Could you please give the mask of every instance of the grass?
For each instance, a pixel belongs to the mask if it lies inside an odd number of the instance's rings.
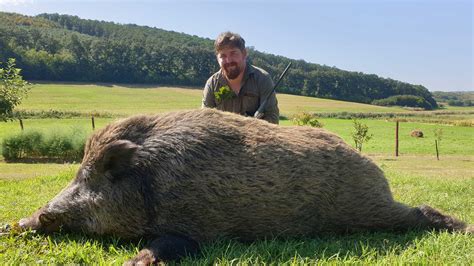
[[[455,155],[457,154],[474,155],[474,146],[472,141],[474,134],[474,127],[465,127],[434,124],[430,124],[415,122],[401,122],[399,125],[399,151],[400,155],[416,154],[435,155],[434,133],[433,130],[440,127],[443,131],[443,136],[439,147],[441,158],[445,155]],[[367,124],[369,128],[369,134],[373,134],[373,138],[367,143],[363,145],[363,152],[370,154],[395,154],[395,121],[362,119],[361,122]],[[353,141],[350,134],[353,130],[353,124],[351,120],[335,119],[317,119],[324,124],[323,128],[335,133],[353,146]],[[410,132],[415,129],[421,129],[425,135],[423,138],[415,138],[410,136]],[[280,123],[283,125],[292,125],[292,121],[287,120]]]
[[[25,110],[44,110],[75,111],[87,113],[100,112],[127,115],[139,113],[156,113],[187,109],[195,109],[201,107],[202,88],[177,88],[154,86],[103,85],[87,84],[62,84],[58,83],[52,84],[35,84],[29,94],[19,108]],[[403,108],[395,107],[385,107],[324,99],[282,94],[278,94],[279,105],[282,114],[289,115],[305,110],[311,112],[407,112]]]
[[[59,119],[55,119],[50,118],[46,119],[23,119],[24,130],[26,131],[31,129],[48,132],[49,131],[65,131],[63,132],[80,131],[88,132],[92,133],[92,123],[90,118],[81,118]],[[17,134],[21,133],[21,129],[20,125],[18,121],[10,121],[8,122],[0,123],[0,140],[8,136]],[[116,119],[110,118],[95,118],[95,127],[99,128],[103,127]]]
[[[165,87],[128,87],[112,85],[60,84],[35,84],[28,96],[19,107],[19,109],[38,110],[44,110],[75,111],[87,113],[101,112],[125,115],[129,115],[139,113],[155,113],[187,109],[192,109],[199,108],[201,104],[200,99],[202,92],[199,90]]]
[[[67,135],[72,135],[76,134],[81,136],[85,135],[86,136],[93,132],[91,119],[87,118],[56,119],[47,118],[49,119],[23,119],[24,133],[33,130],[42,132],[45,137],[47,137],[52,134]],[[1,154],[2,150],[2,145],[1,147],[2,140],[10,136],[20,134],[22,131],[18,121],[10,121],[8,122],[0,123],[0,158],[4,158]],[[112,121],[117,120],[112,118],[95,118],[95,128],[97,129],[103,127]]]
[[[365,232],[347,235],[324,234],[315,239],[269,239],[246,244],[233,240],[221,240],[204,246],[201,255],[195,258],[184,258],[183,265],[203,265],[216,264],[225,265],[282,264],[294,265],[323,263],[324,264],[376,264],[380,265],[405,264],[456,264],[471,265],[474,261],[474,237],[458,233],[409,231],[404,233],[382,232],[373,233]],[[432,171],[425,166],[433,160],[428,156],[417,156],[418,163],[414,163],[413,157],[401,157],[396,159],[385,155],[376,155],[375,160],[385,171],[390,182],[396,199],[414,206],[425,203],[471,223],[474,223],[474,194],[474,156],[463,157],[449,156]],[[5,264],[120,264],[132,257],[142,248],[146,241],[127,241],[112,237],[98,237],[75,234],[57,233],[49,236],[27,233],[19,234],[7,233],[0,237],[0,260]],[[68,166],[56,175],[50,175],[46,165],[34,165],[46,176],[16,180],[0,180],[0,224],[11,223],[30,214],[49,200],[69,182],[77,168],[77,164]]]
[[[474,155],[474,146],[472,143],[472,136],[474,136],[474,127],[466,127],[437,124],[431,124],[415,122],[401,122],[399,130],[399,150],[401,155],[410,154],[427,154],[434,155],[435,151],[433,130],[436,128],[443,128],[443,138],[440,144],[440,150],[441,158],[445,155],[453,155],[457,154]],[[363,145],[363,151],[367,153],[375,153],[394,154],[395,144],[395,122],[383,120],[362,119],[361,121],[369,126],[369,133],[374,135],[368,143]],[[86,118],[74,118],[70,119],[27,119],[23,121],[25,130],[33,129],[48,132],[56,132],[61,130],[66,132],[79,131],[88,133],[92,133],[91,119]],[[353,144],[350,134],[353,129],[352,121],[341,119],[318,119],[324,124],[324,128],[339,135],[348,143]],[[20,133],[21,131],[18,121],[13,122],[0,123],[0,140],[10,135]],[[95,118],[96,130],[115,120],[114,118]],[[426,136],[422,138],[414,138],[410,136],[410,132],[415,129],[419,129],[423,131]],[[285,120],[280,122],[283,125],[292,125],[292,121]]]
[[[49,176],[54,176],[61,172],[68,171],[76,171],[78,167],[78,164],[49,163],[37,163],[33,164],[29,163],[7,163],[0,161],[0,181],[13,181],[26,179],[33,178]]]

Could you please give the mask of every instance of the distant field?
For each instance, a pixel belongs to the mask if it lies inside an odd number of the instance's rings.
[[[18,109],[39,111],[46,110],[71,111],[85,113],[109,113],[115,116],[125,116],[141,113],[155,113],[200,108],[201,94],[201,89],[160,87],[103,85],[87,84],[38,84],[34,85],[28,97]],[[407,120],[417,120],[413,122],[402,122],[400,128],[400,154],[434,154],[434,147],[433,130],[438,127],[443,128],[444,134],[440,149],[441,155],[456,154],[474,154],[474,146],[471,139],[474,134],[474,127],[463,127],[432,124],[441,121],[474,121],[474,114],[467,113],[472,109],[466,108],[447,115],[443,113],[453,110],[449,109],[433,112],[419,112],[420,116],[403,118]],[[355,103],[282,94],[278,94],[279,105],[282,114],[290,118],[294,114],[302,111],[324,113],[340,113],[344,112],[371,113],[410,113],[406,109],[395,107],[391,108]],[[361,120],[368,125],[373,136],[372,140],[364,146],[364,153],[394,154],[394,122],[383,119],[375,120]],[[52,132],[63,131],[69,132],[73,131],[92,132],[90,118],[73,118],[71,119],[24,119],[25,130],[43,130]],[[339,135],[352,145],[350,134],[352,128],[352,120],[321,118],[325,128]],[[9,135],[20,132],[19,122],[0,123],[0,140]],[[95,118],[96,128],[99,128],[114,120],[114,118]],[[416,139],[409,136],[410,131],[414,129],[421,129],[425,134],[424,138]],[[282,120],[281,125],[292,125],[290,120]],[[430,115],[426,117],[421,115]]]
[[[202,88],[188,88],[155,87],[114,85],[60,84],[35,84],[19,109],[36,110],[50,110],[89,112],[106,112],[127,115],[139,113],[156,113],[187,109],[201,108]],[[396,107],[383,107],[364,104],[282,94],[278,94],[279,105],[282,115],[291,115],[300,111],[317,112],[406,112],[406,110]]]
[[[156,113],[187,109],[194,109],[200,107],[200,99],[201,91],[194,89],[190,89],[163,87],[158,88],[132,87],[96,85],[79,84],[36,84],[32,88],[28,96],[18,109],[37,110],[44,110],[75,111],[88,113],[93,112],[103,112],[124,115],[128,115],[140,113]]]

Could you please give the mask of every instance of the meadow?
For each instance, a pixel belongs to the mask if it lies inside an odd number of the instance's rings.
[[[474,127],[458,126],[443,122],[450,121],[473,121],[472,108],[448,108],[450,115],[438,115],[434,112],[424,112],[400,123],[400,157],[394,157],[395,133],[395,123],[393,117],[378,119],[360,119],[368,126],[373,138],[363,146],[363,153],[369,156],[384,170],[396,199],[410,205],[428,204],[472,224],[474,220]],[[293,265],[316,264],[449,264],[474,265],[474,237],[465,234],[430,231],[411,231],[403,233],[385,232],[372,233],[368,232],[346,235],[325,234],[315,239],[269,239],[255,242],[251,244],[225,239],[204,246],[202,254],[195,258],[185,258],[181,263],[185,265],[207,265],[211,264],[228,265],[279,264]],[[79,163],[62,164],[44,163],[31,164],[19,163],[7,163],[0,161],[0,229],[0,261],[5,264],[120,264],[133,256],[147,241],[128,241],[112,237],[100,237],[77,234],[58,233],[47,236],[27,232],[19,233],[6,230],[5,226],[29,215],[57,194],[74,176]],[[69,112],[79,112],[81,116],[65,119],[46,118],[38,119],[24,119],[25,130],[79,132],[92,133],[90,114],[104,114],[94,120],[97,129],[121,117],[141,113],[156,113],[199,108],[201,91],[197,89],[144,86],[122,86],[106,84],[42,84],[34,85],[29,96],[19,108],[25,111],[40,111],[55,110]],[[278,95],[281,114],[289,118],[294,114],[302,111],[324,113],[394,113],[405,114],[414,111],[401,108],[390,108],[346,102],[289,95]],[[352,121],[348,119],[320,118],[324,128],[337,134],[351,144]],[[20,133],[19,121],[0,123],[0,141],[8,136]],[[444,131],[440,146],[440,161],[436,160],[434,142],[434,131],[438,127]],[[414,129],[420,129],[426,135],[422,138],[412,138],[409,133]],[[292,125],[292,120],[281,120],[281,126]],[[434,119],[426,123],[426,117]]]

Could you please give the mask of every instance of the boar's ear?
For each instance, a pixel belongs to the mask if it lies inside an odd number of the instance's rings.
[[[109,143],[104,149],[103,157],[100,163],[100,168],[103,172],[108,171],[115,173],[121,172],[126,169],[130,167],[134,160],[136,156],[136,152],[140,146],[130,141],[126,140],[120,140]]]

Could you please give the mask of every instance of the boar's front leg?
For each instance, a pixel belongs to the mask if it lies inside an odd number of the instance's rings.
[[[188,238],[182,236],[170,235],[164,235],[155,239],[137,254],[133,259],[126,262],[125,265],[146,265],[155,264],[159,262],[171,261],[175,261],[187,255],[194,255],[198,252],[199,248],[198,243]]]

